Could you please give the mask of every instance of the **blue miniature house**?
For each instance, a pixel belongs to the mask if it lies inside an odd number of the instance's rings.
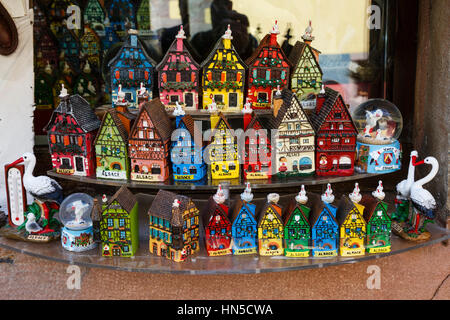
[[[256,210],[256,206],[248,202],[238,199],[236,202],[231,214],[232,228],[232,250],[234,255],[251,254],[256,254],[258,249],[257,232],[257,222],[255,218]]]
[[[142,82],[152,99],[153,83],[153,78],[154,68],[156,64],[147,54],[142,44],[138,38],[137,31],[131,29],[128,33],[128,37],[121,48],[118,53],[109,64],[111,75],[111,83],[112,101],[116,101],[119,85],[122,85],[122,90],[125,94],[125,97],[131,108],[137,108],[138,106],[137,96]]]
[[[339,236],[339,227],[336,218],[337,208],[330,204],[321,201],[320,197],[313,194],[308,194],[309,199],[307,205],[307,206],[311,208],[310,216],[311,232],[312,256],[315,257],[328,257],[337,256]]]
[[[114,30],[120,34],[126,32],[127,28],[135,28],[135,11],[133,1],[129,0],[111,0],[107,11],[110,21],[111,25],[114,29]]]
[[[176,121],[176,128],[181,130],[176,130],[174,133],[177,137],[172,137],[171,158],[173,166],[174,181],[198,181],[204,179],[207,173],[207,167],[203,160],[203,150],[202,133],[200,129],[196,127],[193,118],[189,115],[184,116],[177,116]]]

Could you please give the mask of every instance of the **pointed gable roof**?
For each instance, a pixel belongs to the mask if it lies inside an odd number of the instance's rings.
[[[350,200],[350,199],[347,195],[343,195],[340,200],[337,213],[337,220],[340,226],[344,223],[348,215],[355,209],[361,214],[361,217],[363,215],[363,211],[364,207],[362,205],[356,204]]]
[[[46,127],[46,130],[49,130],[51,125],[54,123],[55,114],[58,113],[71,115],[76,121],[82,130],[87,133],[98,129],[101,125],[101,121],[97,117],[94,111],[90,106],[90,105],[84,98],[77,94],[73,95],[66,99],[61,99],[60,103],[53,113],[51,118],[49,122]]]
[[[154,216],[168,220],[172,221],[172,218],[174,218],[172,209],[173,207],[174,200],[177,199],[180,201],[180,211],[183,212],[187,209],[189,204],[192,200],[188,197],[183,195],[179,195],[165,190],[159,190],[152,203],[148,211],[148,215]]]
[[[312,56],[314,59],[318,68],[319,68],[321,74],[323,74],[323,72],[320,66],[319,62],[316,58],[316,55],[313,53],[316,52],[318,54],[322,53],[320,51],[310,46],[303,42],[299,41],[298,40],[292,49],[289,56],[289,59],[293,67],[297,67],[298,64],[303,55],[305,50],[308,49],[312,51]]]
[[[379,204],[380,205],[385,209],[386,213],[387,213],[388,208],[388,204],[382,201],[381,201],[374,197],[370,195],[366,194],[364,194],[360,203],[363,207],[364,206],[363,216],[367,223],[369,223],[375,211]],[[385,215],[390,219],[389,215],[387,214]]]
[[[318,133],[321,127],[326,120],[333,107],[338,100],[341,99],[344,111],[347,112],[348,117],[353,126],[356,136],[357,131],[352,119],[350,113],[345,104],[343,98],[340,93],[326,86],[325,93],[326,99],[318,113],[313,112],[310,118],[314,129]]]
[[[256,223],[255,213],[256,215],[256,205],[246,202],[242,201],[239,196],[237,196],[234,202],[229,219],[232,223],[234,223],[239,215],[240,211],[241,211],[242,207],[245,207],[248,212],[251,213]]]
[[[221,49],[225,49],[223,42],[222,36],[221,36],[213,48],[213,49],[207,57],[201,64],[200,66],[202,69],[206,67],[213,59],[217,51]],[[229,49],[233,51],[236,56],[239,62],[242,66],[244,71],[248,67],[240,57],[237,51],[232,43],[231,44],[231,49]]]
[[[164,106],[158,97],[148,102],[145,102],[141,109],[137,118],[133,125],[131,132],[133,136],[138,127],[139,120],[144,112],[146,112],[150,118],[152,122],[154,127],[163,141],[167,141],[171,139],[172,129],[172,123],[166,111]]]
[[[310,225],[309,220],[308,218],[310,213],[311,209],[306,206],[306,204],[302,205],[297,202],[295,198],[293,198],[289,203],[288,207],[287,208],[283,213],[283,221],[285,226],[288,223],[292,216],[296,208],[298,208],[307,224]],[[309,192],[307,195],[308,195],[309,198]]]
[[[198,56],[194,48],[192,48],[192,47],[187,40],[183,39],[183,49],[182,53],[186,55],[191,59],[191,63],[195,65],[199,71],[200,68],[200,64],[195,59],[199,57]],[[175,39],[172,43],[165,55],[161,61],[156,67],[156,71],[161,71],[163,67],[167,64],[168,59],[169,59],[171,54],[178,53],[177,48],[177,39]]]
[[[191,115],[186,115],[180,120],[180,124],[182,122],[190,134],[191,135],[191,139],[193,139],[196,146],[201,147],[202,147],[203,143],[202,137],[202,133],[195,123],[195,122]]]
[[[208,200],[207,204],[202,213],[203,221],[203,227],[205,228],[207,227],[209,223],[211,218],[215,215],[216,211],[218,211],[223,215],[226,220],[225,222],[226,222],[231,225],[230,219],[228,217],[227,212],[223,209],[221,205],[217,204],[215,200],[214,201],[213,196],[211,196]]]
[[[117,110],[113,108],[109,108],[106,112],[103,118],[101,126],[102,128],[108,115],[110,115],[114,123],[117,128],[120,135],[124,143],[127,144],[128,142],[128,133],[119,117],[117,113]],[[97,144],[98,139],[101,134],[101,130],[99,130],[96,137],[94,141],[94,145]]]
[[[137,47],[143,50],[142,51],[142,52],[145,57],[150,63],[153,68],[156,66],[156,62],[149,56],[146,50],[141,41],[137,35],[129,34],[128,34],[127,38],[120,49],[119,50],[115,57],[109,62],[108,67],[110,68],[114,65],[120,60],[124,50],[128,49],[135,48],[135,47],[131,45],[131,37],[136,35],[137,39]]]
[[[291,62],[285,54],[284,52],[278,43],[277,41],[275,45],[271,45],[270,38],[271,34],[267,34],[260,42],[259,46],[257,47],[253,53],[245,62],[247,66],[251,66],[258,57],[263,49],[266,47],[268,47],[280,49],[286,63],[291,67],[293,66]]]
[[[325,203],[322,201],[320,196],[316,194],[308,193],[308,201],[306,205],[307,207],[311,208],[309,219],[310,226],[313,227],[316,223],[324,210],[328,211],[332,217],[332,218],[335,223],[338,227],[338,223],[335,217],[336,212],[337,208],[334,206],[330,204]]]
[[[277,115],[275,118],[272,114],[269,118],[269,127],[274,129],[278,129],[285,117],[290,107],[296,103],[299,109],[303,114],[307,121],[312,125],[312,123],[306,112],[304,110],[296,95],[288,89],[284,89],[281,96],[283,100],[283,104],[279,110]]]
[[[110,205],[115,201],[117,201],[121,206],[121,207],[129,213],[133,210],[134,206],[137,204],[137,200],[133,193],[125,186],[122,186],[110,199],[107,206],[109,208]]]
[[[261,226],[265,216],[269,208],[273,209],[272,210],[275,214],[276,218],[279,219],[280,223],[283,224],[283,221],[281,217],[283,209],[280,205],[269,202],[266,202],[263,208],[260,213],[259,217],[258,218],[258,227],[260,227]]]

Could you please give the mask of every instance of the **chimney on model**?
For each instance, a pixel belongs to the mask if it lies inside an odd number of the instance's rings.
[[[322,88],[319,94],[317,95],[316,100],[316,106],[315,111],[317,115],[320,111],[326,99],[326,96],[325,87],[326,86],[322,85]]]

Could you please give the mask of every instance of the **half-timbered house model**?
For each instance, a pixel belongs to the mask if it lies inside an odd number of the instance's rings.
[[[62,87],[60,98],[60,103],[54,111],[50,120],[46,128],[53,168],[58,173],[70,175],[88,176],[95,175],[95,155],[93,151],[93,142],[96,136],[97,131],[100,126],[101,122],[97,117],[87,101],[78,95],[69,96],[66,89]]]
[[[134,1],[130,0],[110,0],[107,9],[107,16],[109,17],[111,25],[120,38],[124,37],[126,34],[126,30],[130,28],[135,28],[135,14]]]
[[[126,180],[129,175],[128,142],[128,133],[119,117],[117,109],[110,108],[106,112],[103,118],[102,123],[94,143],[96,155],[96,166],[97,164],[96,174],[97,178],[121,180]]]
[[[372,192],[372,195],[363,195],[361,202],[360,202],[364,209],[363,215],[367,224],[366,250],[367,253],[383,253],[391,251],[391,218],[388,214],[388,203],[383,202],[385,195],[381,188],[382,188],[381,181],[376,191]]]
[[[163,59],[156,68],[158,72],[158,83],[161,101],[167,108],[171,109],[175,108],[175,102],[183,104],[186,110],[193,110],[198,109],[199,97],[199,74],[200,66],[193,58],[185,41],[186,37],[182,25],[175,39]]]
[[[203,213],[202,212],[203,224],[205,231],[205,243],[208,256],[219,256],[232,254],[231,241],[232,243],[232,225],[228,217],[229,207],[225,204],[226,196],[220,184],[215,195],[210,197]]]
[[[232,250],[234,255],[252,254],[256,254],[258,249],[257,234],[256,207],[256,205],[252,204],[253,196],[249,182],[246,187],[246,188],[239,198],[235,200],[231,214],[230,219],[232,223]]]
[[[258,236],[259,254],[263,256],[270,256],[283,255],[283,225],[282,214],[283,208],[278,203],[279,199],[279,195],[275,193],[267,194],[267,202],[260,213],[258,220]]]
[[[289,55],[289,60],[292,64],[291,90],[295,93],[297,97],[302,104],[303,108],[308,112],[314,110],[316,102],[315,97],[320,91],[322,84],[323,72],[319,64],[319,57],[320,51],[312,47],[311,43],[315,38],[312,34],[313,28],[312,30],[311,24],[306,28],[305,33],[302,37],[303,42],[299,41],[295,44]]]
[[[89,26],[94,30],[104,30],[104,26],[105,14],[104,9],[99,1],[100,0],[89,0],[85,7],[83,11],[84,24]]]
[[[93,29],[86,25],[84,28],[84,33],[80,39],[81,51],[83,58],[87,60],[93,68],[99,69],[101,65],[100,66],[101,50],[101,42],[99,37]]]
[[[111,72],[111,84],[112,100],[116,99],[117,97],[119,85],[121,85],[124,92],[125,92],[127,101],[130,103],[130,108],[138,108],[138,103],[137,98],[138,92],[141,87],[141,82],[147,88],[151,97],[153,89],[153,75],[156,64],[150,56],[146,52],[138,37],[138,31],[131,29],[128,32],[128,37],[115,57],[110,61],[108,66]]]
[[[353,193],[348,196],[345,195],[341,197],[338,208],[337,215],[337,219],[340,229],[340,256],[357,256],[366,254],[364,245],[366,238],[366,223],[363,216],[364,208],[359,202],[361,198],[357,184]]]
[[[252,104],[252,108],[257,109],[270,109],[272,105],[272,101],[278,87],[282,89],[289,87],[290,73],[291,65],[277,41],[277,36],[279,32],[277,20],[270,33],[263,38],[251,57],[246,60],[248,68],[248,90],[247,95],[249,100]]]
[[[102,256],[109,257],[117,256],[124,257],[130,257],[134,256],[138,249],[139,245],[138,207],[138,202],[136,198],[130,190],[123,185],[108,201],[107,196],[103,196],[102,211],[100,225],[100,236],[101,240]]]
[[[242,109],[244,101],[244,93],[246,65],[239,56],[232,43],[232,33],[228,24],[228,29],[215,46],[212,52],[202,64],[201,67],[203,71],[202,79],[203,99],[203,109],[208,109],[209,105],[214,101],[218,108],[223,111],[237,111]]]
[[[274,116],[269,119],[269,128],[279,130],[272,143],[276,148],[274,172],[280,177],[295,176],[309,176],[314,174],[315,168],[315,133],[309,118],[296,97],[289,89],[284,89],[281,95],[282,104],[279,108],[279,96],[275,98]]]
[[[170,259],[177,262],[184,261],[189,256],[199,251],[199,211],[193,202],[189,197],[178,195],[168,191],[163,190],[159,190],[148,212],[149,218],[149,249],[151,253]]]
[[[335,198],[332,193],[331,186],[327,185],[327,190],[321,197],[315,194],[308,194],[309,199],[306,205],[307,207],[311,208],[309,219],[311,227],[311,255],[314,257],[328,257],[337,256],[338,252],[339,230],[339,226],[336,218],[337,208],[332,204]]]
[[[272,175],[272,153],[270,137],[271,133],[265,127],[265,123],[255,112],[246,126],[245,121],[245,117],[248,115],[244,115],[245,145],[245,151],[243,167],[243,171],[245,179],[269,179]]]
[[[290,257],[308,257],[310,253],[311,227],[309,221],[310,208],[306,206],[308,199],[304,186],[302,185],[301,190],[297,196],[291,200],[283,215],[284,229],[284,255]]]
[[[320,92],[317,98],[316,109],[310,116],[311,121],[316,133],[316,174],[320,176],[329,176],[333,175],[344,176],[348,176],[354,174],[354,167],[356,148],[356,141],[357,131],[351,117],[348,109],[344,102],[343,98],[337,91],[327,88]]]
[[[170,169],[169,162],[169,153],[171,140],[172,126],[170,119],[167,114],[164,105],[160,102],[159,97],[149,102],[144,103],[131,130],[128,146],[131,164],[131,179],[138,181],[165,181],[169,176]]]
[[[212,180],[231,179],[239,178],[240,174],[240,166],[238,157],[237,138],[232,130],[230,125],[221,112],[218,116],[214,115],[211,116],[211,125],[212,131],[211,142],[209,146],[208,154],[210,158],[211,176]]]
[[[198,181],[204,179],[207,174],[207,166],[203,159],[203,153],[204,147],[201,129],[197,127],[193,118],[189,115],[177,115],[176,124],[176,129],[181,129],[177,131],[176,140],[171,142],[171,156],[173,172],[174,181]],[[182,108],[179,104],[178,108]],[[184,114],[183,110],[180,111]]]

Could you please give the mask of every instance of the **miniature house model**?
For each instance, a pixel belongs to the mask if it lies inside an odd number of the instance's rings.
[[[200,67],[198,63],[193,59],[188,47],[182,25],[176,39],[172,44],[163,59],[157,67],[158,73],[158,83],[161,101],[166,107],[174,109],[176,102],[183,105],[186,110],[198,109],[199,97],[199,73]]]
[[[396,171],[401,169],[401,146],[398,140],[402,130],[403,121],[401,113],[396,106],[386,100],[378,99],[372,99],[362,104],[356,108],[353,114],[353,119],[358,130],[357,142],[356,146],[357,154],[357,158],[355,168],[358,172],[377,173],[387,173]]]
[[[150,240],[149,245],[150,252],[159,256],[162,256],[177,262],[186,260],[187,257],[199,251],[199,211],[191,199],[185,196],[175,194],[164,190],[160,190],[153,201],[148,213],[150,222],[149,227]]]
[[[114,256],[129,257],[134,256],[137,251],[139,244],[138,209],[138,203],[136,197],[131,193],[129,189],[123,186],[109,199],[103,195],[102,214],[100,224],[100,231],[102,255],[110,257]]]
[[[203,92],[203,109],[207,109],[214,100],[219,109],[223,111],[236,111],[242,109],[244,102],[244,96],[245,74],[246,66],[239,56],[232,44],[232,33],[228,25],[228,29],[216,45],[212,52],[202,64],[203,76],[202,84]]]
[[[95,156],[93,152],[93,143],[98,129],[101,123],[96,116],[93,110],[87,101],[78,95],[69,96],[66,89],[63,86],[60,96],[60,103],[53,113],[49,123],[46,128],[53,167],[57,173],[72,175],[90,176],[95,174]]]
[[[259,254],[263,256],[270,256],[283,255],[283,221],[281,217],[283,208],[278,203],[279,199],[279,195],[275,193],[267,194],[267,202],[260,213],[258,221]]]
[[[280,32],[279,31],[277,22],[275,22],[271,32],[263,38],[251,57],[247,59],[246,63],[248,66],[248,98],[254,109],[270,109],[277,87],[282,88],[288,88],[290,76],[290,63],[277,41],[277,36]]]

